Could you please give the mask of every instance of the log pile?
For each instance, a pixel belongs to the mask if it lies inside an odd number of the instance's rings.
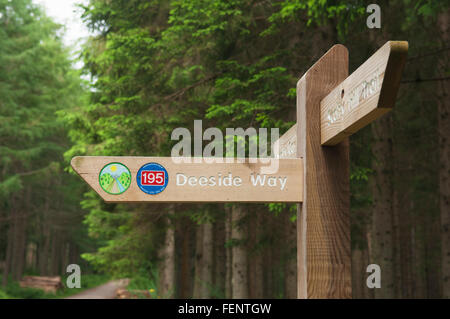
[[[49,277],[39,276],[24,276],[19,283],[21,288],[32,288],[44,290],[47,293],[55,293],[63,287],[60,276]]]
[[[116,292],[116,298],[119,299],[137,299],[144,298],[146,299],[151,298],[149,291],[145,290],[128,290],[124,288],[118,288]]]

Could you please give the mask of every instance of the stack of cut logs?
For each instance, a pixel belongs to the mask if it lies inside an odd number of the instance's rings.
[[[149,291],[145,290],[128,290],[124,288],[118,288],[116,292],[116,298],[119,299],[136,299],[143,298],[148,299],[146,298],[151,298]]]
[[[21,288],[30,288],[41,289],[48,293],[48,292],[55,293],[63,287],[60,276],[49,277],[39,276],[24,276],[19,283]]]

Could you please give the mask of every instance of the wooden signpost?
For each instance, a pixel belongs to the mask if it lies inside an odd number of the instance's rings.
[[[71,166],[106,202],[283,202],[298,203],[298,234],[297,238],[298,298],[351,298],[351,262],[350,229],[349,145],[348,136],[360,129],[391,109],[394,105],[409,45],[403,41],[389,41],[348,77],[348,51],[343,45],[335,45],[307,71],[297,84],[297,124],[287,131],[275,144],[279,170],[272,174],[262,174],[260,168],[265,165],[248,159],[235,160],[231,163],[213,163],[209,161],[177,164],[170,157],[121,157],[85,156],[72,158]]]

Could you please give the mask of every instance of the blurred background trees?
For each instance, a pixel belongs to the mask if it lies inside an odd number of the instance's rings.
[[[445,2],[404,0],[395,2],[379,1],[382,12],[381,29],[367,29],[366,1],[326,1],[171,0],[91,0],[84,10],[83,20],[95,33],[84,46],[81,58],[85,64],[84,73],[92,77],[92,86],[86,90],[71,67],[68,56],[58,37],[57,27],[27,0],[13,1],[0,1],[0,69],[0,114],[1,118],[0,149],[0,260],[5,260],[3,279],[11,273],[16,280],[26,271],[56,274],[63,272],[65,261],[80,262],[79,257],[88,262],[85,266],[115,277],[130,277],[134,286],[143,289],[155,288],[158,297],[296,298],[296,210],[292,205],[234,204],[191,205],[105,204],[77,178],[64,170],[73,155],[170,156],[172,130],[177,127],[193,128],[194,119],[203,119],[203,127],[280,127],[281,134],[295,123],[295,84],[307,69],[335,43],[345,44],[350,52],[350,73],[388,40],[408,40],[410,45],[409,55],[395,109],[380,120],[351,137],[352,263],[354,298],[405,298],[450,297],[449,125],[449,61],[448,32],[449,6]],[[366,266],[371,263],[380,264],[382,271],[382,289],[371,290],[366,287]],[[25,267],[25,257],[36,250],[36,262]]]
[[[72,69],[68,49],[64,48],[58,34],[60,27],[53,22],[37,7],[27,0],[10,1],[2,0],[0,4],[0,184],[0,256],[2,272],[2,285],[7,285],[9,276],[14,280],[19,280],[24,272],[38,272],[42,274],[58,274],[64,271],[69,261],[81,261],[78,253],[89,248],[83,243],[89,241],[81,224],[84,214],[79,207],[79,199],[83,193],[83,189],[76,177],[65,172],[63,153],[71,146],[64,123],[57,116],[55,112],[79,107],[85,94],[79,75]]]

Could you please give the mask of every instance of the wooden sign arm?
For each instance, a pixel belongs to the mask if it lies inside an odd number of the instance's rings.
[[[321,114],[321,145],[335,145],[392,109],[395,104],[396,97],[400,83],[402,73],[406,60],[408,48],[408,41],[388,41],[356,70],[322,99],[320,103]]]

